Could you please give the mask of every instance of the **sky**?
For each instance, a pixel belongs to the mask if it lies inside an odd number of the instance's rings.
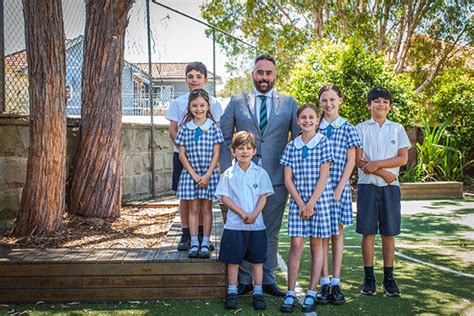
[[[205,63],[209,70],[213,71],[213,59],[212,40],[205,36],[205,26],[164,8],[150,1],[150,20],[152,32],[152,62],[180,62],[201,61]],[[148,62],[147,30],[146,19],[146,9],[145,0],[136,0],[131,10],[126,36],[125,51],[125,59],[130,62]],[[22,0],[4,0],[5,50],[5,54],[7,55],[25,48],[22,6]],[[83,0],[63,0],[63,9],[65,33],[67,39],[71,39],[83,34],[85,25],[85,6]],[[202,20],[199,6],[205,1],[201,0],[159,0],[160,3]],[[227,58],[216,44],[216,73],[225,80],[230,78],[224,67]]]

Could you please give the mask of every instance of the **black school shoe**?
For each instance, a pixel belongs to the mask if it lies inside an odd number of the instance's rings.
[[[253,297],[253,301],[252,305],[254,310],[266,310],[266,304],[264,300],[264,296],[261,294],[254,294]]]
[[[225,299],[224,306],[225,309],[236,309],[237,307],[238,298],[238,294],[236,293],[228,293]]]
[[[317,292],[316,296],[316,300],[318,304],[320,304],[324,305],[329,303],[331,295],[330,290],[331,289],[330,284],[324,284],[326,285],[322,285]]]
[[[316,297],[311,297],[313,296],[306,295],[306,296],[303,303],[302,308],[301,308],[303,313],[308,313],[315,312],[316,310],[317,303],[316,301]],[[308,298],[312,300],[312,304],[306,304]]]
[[[292,295],[286,295],[281,305],[280,306],[280,311],[285,313],[289,313],[293,312],[294,308],[296,304],[296,297]],[[288,299],[286,298],[290,298],[292,301],[292,302],[287,304],[287,303],[284,302]]]
[[[365,277],[365,278],[363,286],[361,290],[361,293],[365,295],[370,295],[375,296],[376,294],[376,290],[375,279],[373,275],[369,275]]]
[[[385,280],[383,281],[382,285],[382,289],[385,295],[392,297],[400,297],[401,295],[400,289],[398,287],[394,279],[392,277],[391,279]]]
[[[334,305],[340,305],[345,303],[345,298],[341,290],[340,285],[333,285],[332,287],[331,285],[330,303]]]
[[[178,251],[185,251],[189,250],[189,249],[191,245],[191,241],[190,236],[181,235],[180,241],[179,242],[177,248]]]

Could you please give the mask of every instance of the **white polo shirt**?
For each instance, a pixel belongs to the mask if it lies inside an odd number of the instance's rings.
[[[375,161],[388,159],[396,157],[399,149],[404,148],[408,149],[412,147],[407,135],[402,125],[398,123],[386,119],[382,126],[377,123],[372,118],[357,125],[356,129],[362,141],[362,159],[365,160]],[[386,186],[388,185],[382,177],[372,174],[365,174],[359,167],[358,172],[358,184],[373,184],[379,186]],[[398,176],[400,167],[384,169]],[[399,181],[397,180],[390,185],[399,185]]]
[[[188,102],[190,93],[189,92],[185,94],[180,96],[174,100],[170,105],[166,113],[165,118],[170,121],[174,121],[180,124],[187,112]],[[219,122],[222,114],[222,107],[219,101],[214,98],[215,97],[210,96],[211,113],[216,122]],[[174,147],[174,152],[178,153],[179,152],[177,147]]]
[[[238,162],[236,162],[222,174],[215,193],[218,198],[222,198],[224,196],[229,198],[237,205],[247,213],[252,213],[256,207],[259,197],[263,195],[271,195],[274,193],[271,181],[266,171],[261,167],[252,162],[246,171],[243,170],[239,167]],[[229,230],[252,231],[264,230],[265,228],[262,214],[261,212],[253,224],[244,224],[240,216],[229,208],[227,216],[227,220],[224,228]]]

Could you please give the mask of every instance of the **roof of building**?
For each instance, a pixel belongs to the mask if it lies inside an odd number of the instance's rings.
[[[160,63],[152,63],[152,78],[165,81],[185,81],[185,70],[189,62],[164,62]],[[133,63],[144,72],[148,74],[149,67],[149,63]],[[208,70],[208,80],[211,81],[214,79],[214,73]],[[222,78],[217,75],[215,80],[219,83],[222,83]]]

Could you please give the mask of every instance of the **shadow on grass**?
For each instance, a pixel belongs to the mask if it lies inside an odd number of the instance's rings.
[[[352,247],[360,244],[360,235],[354,232],[356,227],[352,226],[345,229],[345,246],[350,245],[344,249],[343,268],[341,279],[343,288],[347,303],[341,306],[318,306],[318,315],[325,315],[333,314],[340,315],[407,315],[428,313],[429,314],[459,314],[473,307],[474,296],[472,292],[474,288],[474,279],[461,276],[396,257],[395,276],[402,292],[402,298],[390,298],[383,295],[380,287],[383,279],[383,266],[379,236],[375,244],[379,246],[375,251],[375,270],[377,282],[377,296],[370,297],[359,294],[364,277],[362,257],[359,247]],[[440,242],[439,238],[444,238],[443,242],[454,244],[460,240],[462,232],[470,230],[469,226],[451,222],[452,219],[473,213],[474,209],[459,209],[448,214],[434,215],[426,213],[403,217],[403,230],[400,240],[422,243],[428,242],[434,245]],[[471,273],[474,269],[472,261],[462,264],[458,256],[440,253],[441,247],[422,247],[418,249],[401,249],[402,253],[428,262]],[[301,262],[298,282],[305,291],[309,285],[311,260],[308,241],[306,243]],[[280,252],[286,262],[290,245],[290,239],[286,234],[286,218],[280,237]],[[463,252],[462,247],[455,247],[454,251]]]

